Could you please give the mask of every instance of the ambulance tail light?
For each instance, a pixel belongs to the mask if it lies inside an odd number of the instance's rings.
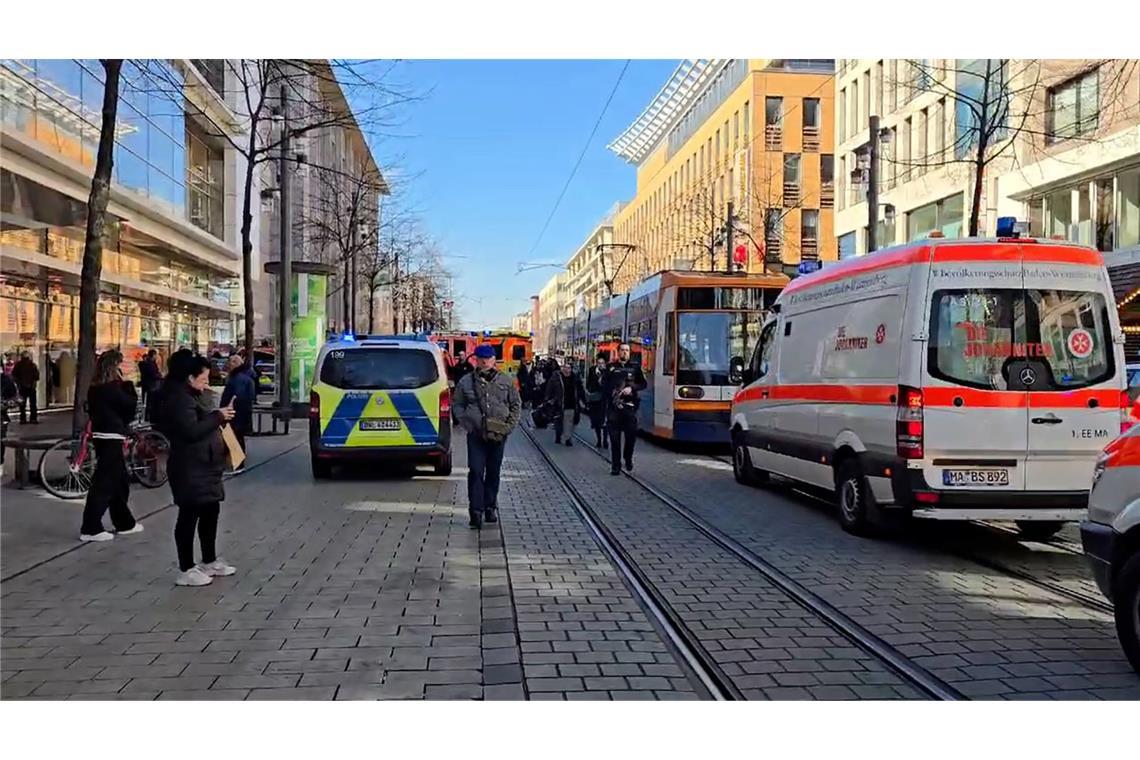
[[[896,420],[896,439],[898,456],[905,459],[922,459],[924,455],[924,404],[922,390],[907,386],[899,386],[897,415]]]
[[[309,414],[309,418],[313,420],[319,420],[321,411],[320,406],[320,395],[315,391],[311,391],[310,395]]]

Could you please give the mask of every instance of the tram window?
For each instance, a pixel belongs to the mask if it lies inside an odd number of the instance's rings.
[[[454,340],[453,343],[453,352],[456,357],[460,351],[467,352],[467,342],[464,340]]]
[[[665,326],[664,345],[663,375],[673,375],[675,371],[676,357],[675,316],[675,312],[669,312],[666,316]]]
[[[711,287],[688,287],[679,289],[677,309],[716,309],[716,289]]]

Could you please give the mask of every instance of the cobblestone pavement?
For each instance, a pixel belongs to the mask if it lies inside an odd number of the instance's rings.
[[[779,487],[750,489],[734,483],[730,465],[699,454],[676,453],[642,440],[636,455],[637,474],[737,539],[964,694],[976,698],[1063,699],[1140,699],[1140,677],[1129,668],[1116,639],[1110,615],[952,554],[968,543],[973,551],[992,552],[994,541],[999,545],[1001,562],[1091,593],[1083,559],[1045,546],[992,535],[980,528],[948,529],[944,538],[930,537],[931,525],[912,535],[864,540],[842,532],[830,508]]]
[[[699,696],[665,643],[573,508],[568,497],[530,442],[520,432],[509,439],[501,497],[504,513],[502,524],[515,600],[527,688],[532,699],[691,699]]]
[[[707,538],[684,519],[655,500],[630,479],[610,477],[607,464],[580,442],[574,448],[554,445],[550,431],[538,431],[539,440],[576,485],[585,498],[692,631],[717,664],[748,699],[803,699],[918,698],[922,695],[872,657],[787,596],[751,568]]]
[[[144,535],[85,545],[18,573],[0,589],[3,620],[0,696],[5,699],[523,699],[666,699],[699,697],[654,627],[573,512],[566,496],[525,438],[511,441],[500,500],[504,532],[490,527],[478,533],[467,528],[464,445],[456,446],[456,473],[448,478],[346,472],[336,481],[313,483],[304,445],[228,483],[221,525],[220,550],[240,571],[198,590],[174,587],[173,508],[146,517]]]
[[[173,587],[172,509],[146,519],[146,533],[73,551],[2,585],[3,628],[2,698],[247,699],[493,698],[522,696],[518,649],[500,539],[494,531],[480,535],[468,529],[462,506],[463,476],[416,478],[351,475],[332,483],[313,483],[304,446],[256,471],[228,482],[219,547],[240,573],[199,589]]]

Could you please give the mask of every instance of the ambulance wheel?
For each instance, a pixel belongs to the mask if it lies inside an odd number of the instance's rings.
[[[1140,553],[1135,553],[1122,567],[1114,583],[1113,590],[1116,629],[1121,646],[1129,662],[1137,673],[1140,673]]]
[[[434,474],[440,476],[447,476],[451,474],[453,469],[452,460],[452,454],[450,450],[446,452],[434,466]]]
[[[330,462],[318,460],[314,456],[311,460],[311,466],[313,478],[318,480],[329,479],[332,473],[332,466]]]
[[[768,473],[753,467],[748,449],[744,443],[742,434],[736,433],[733,437],[733,471],[735,480],[740,484],[755,487],[768,482]]]
[[[871,517],[873,506],[873,496],[870,491],[869,485],[856,459],[852,457],[842,461],[839,465],[836,477],[836,497],[839,510],[839,519],[841,526],[845,531],[858,536],[869,536],[873,531],[874,526]]]
[[[1027,540],[1036,541],[1045,541],[1051,538],[1064,527],[1065,523],[1062,521],[1017,521],[1017,525],[1020,535]]]

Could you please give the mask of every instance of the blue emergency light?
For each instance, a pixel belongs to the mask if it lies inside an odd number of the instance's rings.
[[[804,275],[812,273],[819,270],[823,264],[817,260],[813,260],[811,261],[803,261],[798,265],[797,270],[798,274]]]
[[[355,341],[355,335],[351,332],[346,332],[341,335],[341,340],[349,342]]]
[[[1006,216],[1008,217],[998,217],[996,225],[996,236],[999,238],[1014,238],[1019,237],[1017,226],[1017,221],[1016,217]]]

